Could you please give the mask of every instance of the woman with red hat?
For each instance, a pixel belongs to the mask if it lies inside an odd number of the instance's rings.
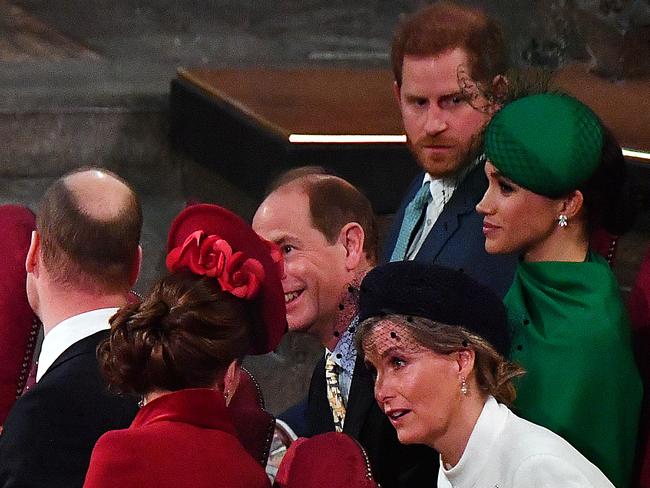
[[[169,274],[158,282],[142,303],[125,306],[111,319],[111,337],[97,348],[101,366],[112,388],[141,396],[143,405],[129,429],[109,432],[100,438],[94,449],[84,486],[91,488],[116,487],[223,487],[260,488],[270,486],[263,468],[242,446],[227,408],[239,384],[241,360],[246,353],[261,354],[274,350],[286,329],[284,298],[280,281],[282,274],[281,255],[274,245],[262,239],[239,217],[220,207],[212,205],[195,205],[184,210],[174,221],[170,230],[166,263]]]

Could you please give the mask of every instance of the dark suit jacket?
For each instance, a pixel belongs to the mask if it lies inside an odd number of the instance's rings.
[[[7,419],[0,440],[0,486],[4,488],[17,487],[73,488],[82,486],[93,446],[99,437],[106,431],[128,427],[137,412],[137,405],[134,399],[122,398],[108,393],[98,368],[96,357],[96,348],[99,342],[108,335],[108,331],[100,331],[70,346],[52,365],[38,383],[16,402]]]
[[[483,217],[476,212],[475,207],[483,196],[487,187],[487,182],[482,165],[478,165],[466,177],[456,190],[427,236],[414,260],[421,261],[463,270],[478,281],[488,286],[501,297],[505,295],[512,283],[517,262],[517,257],[513,255],[490,255],[485,250],[485,240],[482,230]],[[406,206],[412,200],[422,184],[423,172],[413,180],[399,209],[395,215],[388,238],[385,243],[382,262],[388,262],[395,246],[403,219]]]
[[[374,382],[372,376],[361,359],[358,355],[355,367],[345,417],[344,432],[358,440],[368,454],[375,478],[384,488],[436,487],[438,470],[438,454],[433,450],[425,446],[407,445],[400,444],[394,428],[378,406],[374,398]],[[335,430],[327,396],[325,378],[325,356],[316,365],[312,378],[308,397],[307,418],[311,435]]]

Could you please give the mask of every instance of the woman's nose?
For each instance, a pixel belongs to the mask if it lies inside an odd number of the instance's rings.
[[[390,386],[385,380],[383,376],[378,375],[375,381],[374,392],[376,401],[381,405],[388,399],[392,397],[392,394]]]
[[[482,215],[487,215],[492,213],[490,202],[490,198],[489,194],[491,190],[488,188],[482,198],[475,207],[477,212]]]

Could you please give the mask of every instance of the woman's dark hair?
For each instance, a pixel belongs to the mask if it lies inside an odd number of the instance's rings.
[[[612,132],[607,128],[603,126],[603,145],[600,164],[594,173],[579,189],[583,193],[585,207],[587,212],[587,226],[590,233],[599,228],[603,228],[610,233],[616,235],[621,235],[631,228],[634,218],[629,198],[629,193],[626,189],[626,163],[620,146]]]
[[[246,301],[221,290],[220,285],[215,279],[197,276],[186,271],[169,274],[155,284],[150,293],[141,304],[132,304],[122,307],[111,319],[111,332],[109,337],[98,346],[98,355],[100,367],[112,388],[120,392],[141,395],[156,389],[174,391],[185,388],[213,386],[230,363],[243,357],[250,346],[250,332],[253,326],[253,319]]]

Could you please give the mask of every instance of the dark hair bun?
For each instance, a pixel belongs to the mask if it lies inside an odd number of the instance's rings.
[[[169,275],[158,282],[141,304],[132,304],[121,308],[111,319],[111,333],[108,339],[99,345],[98,354],[100,365],[111,386],[121,392],[143,394],[156,389],[174,391],[185,388],[213,386],[219,376],[232,360],[242,358],[249,346],[252,321],[246,302],[220,289],[219,284],[211,278],[199,277],[188,272],[180,272]]]

